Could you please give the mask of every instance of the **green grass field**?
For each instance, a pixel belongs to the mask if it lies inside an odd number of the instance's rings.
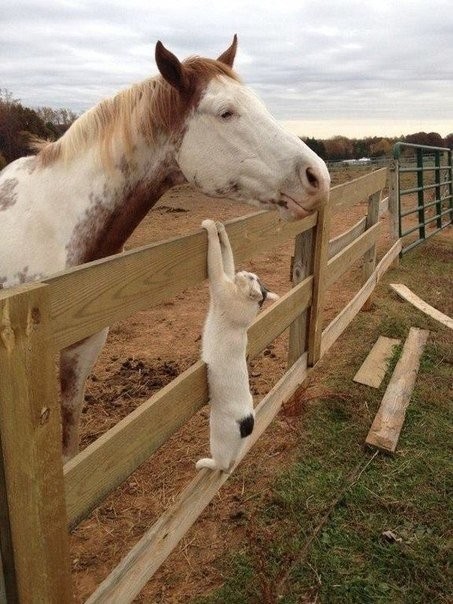
[[[195,600],[196,604],[295,603],[444,603],[451,602],[451,578],[448,571],[449,541],[451,537],[451,405],[453,390],[453,333],[397,297],[387,285],[391,282],[402,282],[433,306],[452,316],[453,253],[451,231],[435,237],[406,255],[398,268],[387,273],[375,293],[373,311],[360,313],[321,364],[315,379],[325,395],[300,401],[304,411],[298,419],[301,438],[296,462],[277,477],[272,491],[261,498],[257,512],[248,522],[247,539],[241,548],[219,562],[225,583],[209,596]],[[390,377],[391,367],[379,390],[354,383],[353,376],[380,334],[405,339],[411,326],[429,329],[430,334],[396,454],[392,457],[365,449],[363,444]],[[400,346],[389,363],[393,367],[400,352]]]

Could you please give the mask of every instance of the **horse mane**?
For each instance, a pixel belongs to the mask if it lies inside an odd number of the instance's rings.
[[[30,145],[36,152],[42,166],[47,166],[59,160],[67,162],[79,155],[81,151],[94,144],[98,145],[102,162],[107,165],[111,164],[111,146],[114,138],[118,136],[124,141],[126,153],[131,154],[135,142],[139,135],[152,142],[160,131],[169,134],[178,132],[183,125],[188,111],[198,103],[201,93],[211,79],[215,77],[224,76],[239,81],[238,75],[223,62],[194,56],[189,58],[183,62],[190,83],[191,91],[190,98],[185,99],[158,74],[119,92],[114,96],[104,100],[80,116],[58,140],[53,142],[35,138]]]

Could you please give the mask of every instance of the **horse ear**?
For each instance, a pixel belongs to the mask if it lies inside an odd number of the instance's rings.
[[[161,41],[158,41],[155,50],[155,59],[159,70],[164,79],[173,87],[181,93],[187,90],[187,82],[183,66],[179,60],[175,55],[165,48]]]
[[[217,60],[225,64],[231,68],[233,67],[233,65],[237,49],[237,34],[234,34],[233,42],[227,50],[219,56]]]

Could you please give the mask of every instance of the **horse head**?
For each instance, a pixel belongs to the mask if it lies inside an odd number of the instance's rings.
[[[243,201],[264,209],[276,208],[286,220],[300,219],[319,208],[328,198],[330,179],[325,162],[296,136],[282,128],[255,94],[243,84],[232,68],[237,50],[237,38],[235,34],[232,45],[215,60],[193,57],[182,62],[159,41],[156,46],[156,62],[161,75],[170,87],[179,107],[179,115],[185,116],[180,121],[176,146],[176,162],[185,179],[210,196],[225,197]]]

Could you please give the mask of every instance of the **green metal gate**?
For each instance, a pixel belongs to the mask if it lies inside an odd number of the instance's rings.
[[[397,181],[396,189],[398,208],[399,238],[403,238],[402,255],[453,222],[453,181],[452,150],[447,148],[434,147],[400,142],[395,144],[393,151]]]

